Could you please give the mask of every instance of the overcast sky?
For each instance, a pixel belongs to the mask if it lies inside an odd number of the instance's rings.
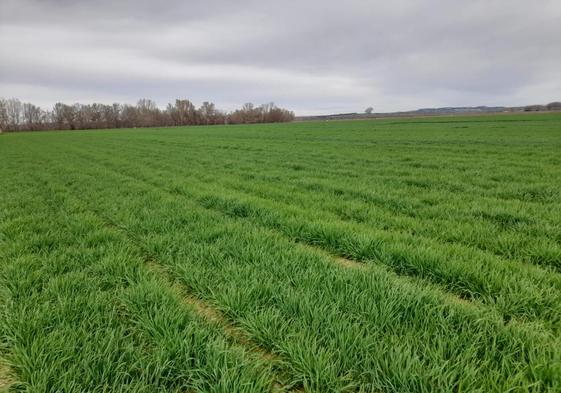
[[[488,105],[520,105],[561,100],[561,0],[390,0],[328,0],[203,0],[134,1],[104,0],[0,0],[0,97],[15,97],[47,107],[57,102],[133,102],[142,97],[154,99],[161,107],[176,98],[189,98],[197,104],[209,99],[223,109],[232,109],[246,102],[262,103],[272,101],[299,114],[308,114],[361,111],[369,105],[379,112],[439,106]]]

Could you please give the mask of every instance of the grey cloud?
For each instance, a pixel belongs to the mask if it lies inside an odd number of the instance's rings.
[[[162,105],[176,97],[189,97],[197,101],[211,99],[220,107],[228,109],[247,101],[274,101],[302,113],[358,111],[371,104],[378,110],[397,110],[436,105],[517,105],[561,99],[561,7],[558,1],[482,0],[455,2],[440,0],[396,0],[392,2],[351,0],[340,2],[313,0],[289,1],[135,1],[3,0],[0,4],[0,96],[18,96],[23,99],[48,105],[63,99],[83,98],[88,91],[93,99],[133,101],[142,96],[154,98]]]

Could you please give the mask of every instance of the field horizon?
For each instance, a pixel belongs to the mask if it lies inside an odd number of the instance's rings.
[[[476,120],[497,119],[506,118],[507,121],[513,121],[519,119],[526,121],[533,116],[561,116],[561,111],[545,111],[528,111],[530,112],[518,111],[513,112],[507,111],[482,113],[472,112],[459,114],[455,113],[434,113],[419,114],[414,111],[406,112],[397,112],[377,113],[363,117],[338,117],[345,114],[311,115],[296,115],[294,120],[283,122],[245,123],[217,124],[169,125],[161,126],[142,126],[111,128],[47,129],[40,129],[36,130],[28,129],[24,129],[15,131],[11,130],[3,130],[3,134],[38,133],[80,132],[119,131],[143,130],[152,129],[156,130],[163,129],[183,129],[215,127],[221,128],[226,127],[241,127],[278,126],[283,124],[304,123],[349,122],[360,122],[365,121],[374,122],[411,121],[411,122],[432,120],[437,121],[455,120],[460,122],[472,119]]]
[[[561,113],[509,114],[296,122],[285,123],[3,133],[0,141],[0,391],[53,392],[560,392],[561,384]]]

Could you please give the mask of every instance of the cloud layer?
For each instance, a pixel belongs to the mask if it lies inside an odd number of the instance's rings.
[[[197,103],[211,99],[221,108],[230,109],[248,101],[259,103],[272,101],[303,114],[361,111],[368,105],[378,111],[390,111],[432,106],[465,105],[519,105],[561,100],[561,1],[483,0],[456,2],[441,0],[348,1],[342,2],[314,0],[256,1],[197,0],[193,1],[133,1],[1,0],[0,10],[0,96],[12,96],[47,106],[57,102],[134,102],[141,97],[153,98],[161,105],[178,97],[190,98]]]

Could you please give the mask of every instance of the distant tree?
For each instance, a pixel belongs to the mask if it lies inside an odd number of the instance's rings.
[[[547,110],[554,111],[561,110],[561,102],[552,102],[546,105]]]
[[[193,103],[186,99],[176,99],[175,104],[176,105],[168,104],[166,111],[171,121],[171,125],[179,126],[182,125],[192,125],[197,123],[197,112]]]
[[[272,102],[270,103],[261,105],[258,109],[261,113],[261,117],[260,122],[268,123],[292,121],[294,118],[294,113],[285,109],[279,108]]]
[[[202,105],[197,111],[200,119],[200,124],[208,125],[213,124],[217,124],[223,121],[223,117],[222,113],[217,110],[214,103],[209,102],[205,101]]]
[[[20,100],[13,98],[9,98],[11,99],[6,100],[6,108],[8,121],[8,125],[7,129],[17,131],[22,124],[23,116],[23,105]]]
[[[57,129],[63,129],[65,124],[64,125],[65,115],[65,104],[59,102],[54,105],[52,110],[51,113],[51,120],[54,124]]]
[[[71,105],[64,105],[63,110],[64,108],[64,121],[68,128],[72,130],[79,129],[81,124],[80,121],[80,113],[81,105],[77,103]]]
[[[121,114],[120,116],[123,127],[135,127],[140,126],[139,121],[138,111],[136,107],[131,105],[125,104],[122,108]]]
[[[137,102],[137,108],[142,112],[148,112],[153,111],[157,109],[157,105],[154,101],[149,99],[143,98],[144,99],[139,99]]]
[[[87,129],[92,128],[90,121],[91,116],[90,113],[90,105],[86,104],[82,105],[82,104],[77,103],[72,106],[74,114],[74,119],[75,121],[73,129]]]
[[[104,105],[99,103],[94,103],[89,106],[89,120],[93,128],[105,128],[106,126],[104,116]]]
[[[524,107],[524,111],[528,112],[539,111],[543,111],[547,109],[546,106],[542,105],[529,105]]]
[[[373,111],[373,107],[369,107],[365,109],[365,113],[367,114],[371,114]]]
[[[279,108],[273,103],[269,103],[258,106],[260,107],[256,107],[251,103],[245,103],[242,108],[234,111],[227,115],[226,118],[227,123],[231,124],[252,123],[279,122],[288,122],[294,120],[294,113],[285,109]]]
[[[116,128],[120,127],[120,117],[122,110],[122,105],[117,103],[113,103],[112,105],[106,105],[104,108],[104,116],[106,123],[107,127],[112,128]]]
[[[137,113],[136,126],[142,126],[144,127],[161,125],[161,112],[157,106],[155,102],[149,99],[141,99],[137,103],[136,107]]]
[[[39,107],[34,105],[30,103],[23,103],[23,117],[25,124],[26,128],[30,130],[37,130],[41,128],[41,124],[44,119],[44,112]]]
[[[13,97],[9,99],[0,99],[0,129],[7,131],[60,129],[86,129],[132,127],[173,126],[203,124],[223,124],[285,122],[294,120],[294,113],[285,109],[277,107],[273,102],[257,106],[247,102],[241,108],[229,113],[218,110],[213,102],[205,101],[197,110],[191,101],[177,99],[174,104],[168,104],[165,110],[159,109],[154,101],[147,99],[140,99],[136,105],[118,104],[107,105],[99,103],[85,104],[76,103],[72,105],[57,102],[50,111],[46,111],[41,108],[30,103],[23,103]]]
[[[242,106],[241,111],[242,117],[244,121],[244,123],[254,123],[258,122],[259,117],[259,113],[255,108],[253,103],[246,103]]]
[[[0,131],[5,130],[8,128],[8,119],[7,102],[4,98],[0,99]]]

